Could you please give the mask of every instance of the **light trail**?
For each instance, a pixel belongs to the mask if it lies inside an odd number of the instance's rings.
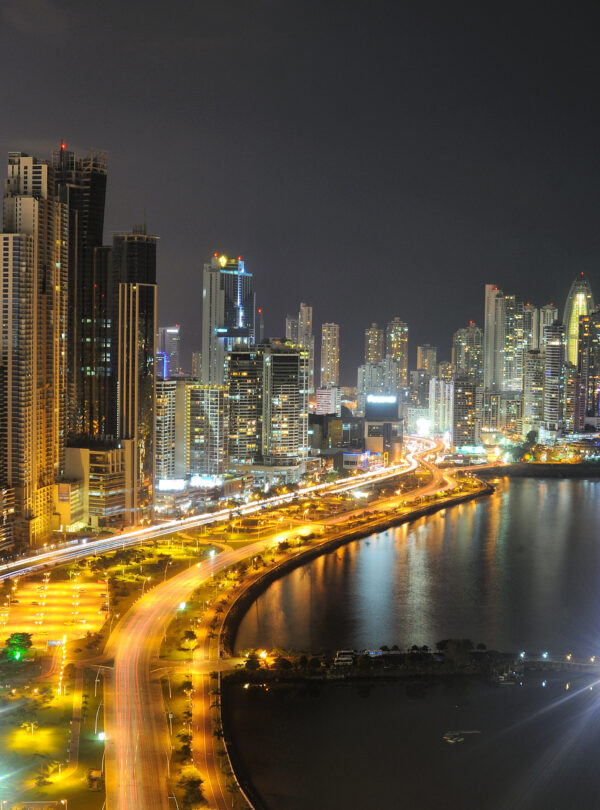
[[[150,541],[175,532],[229,520],[234,516],[244,516],[293,502],[296,498],[314,494],[345,492],[412,472],[422,463],[430,469],[436,469],[424,460],[417,461],[415,455],[424,455],[435,450],[441,443],[419,437],[408,437],[417,446],[406,457],[406,462],[380,470],[370,471],[333,484],[317,484],[300,489],[294,492],[277,495],[254,503],[248,503],[214,512],[197,515],[137,529],[107,538],[77,541],[50,551],[44,551],[0,565],[0,580],[24,576],[46,568],[64,564],[83,558]]]

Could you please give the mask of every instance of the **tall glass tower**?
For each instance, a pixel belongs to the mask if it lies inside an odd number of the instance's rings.
[[[582,271],[572,283],[566,300],[563,321],[565,328],[566,343],[565,360],[577,366],[578,357],[579,317],[589,315],[594,308],[594,300],[590,282]]]
[[[227,379],[227,354],[237,344],[249,345],[255,342],[255,296],[253,286],[253,275],[245,271],[245,264],[241,257],[234,259],[215,253],[210,262],[204,265],[203,280],[202,337],[202,383],[209,385],[222,385]]]

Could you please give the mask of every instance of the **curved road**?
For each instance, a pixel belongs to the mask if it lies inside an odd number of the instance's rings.
[[[180,603],[203,582],[219,571],[263,550],[272,543],[272,537],[267,537],[243,548],[224,551],[216,557],[198,564],[156,587],[136,603],[115,628],[107,644],[105,657],[114,659],[114,668],[107,677],[105,687],[106,769],[106,810],[168,810],[169,801],[166,789],[170,742],[159,674],[151,674],[152,663],[158,656],[165,626],[170,623]],[[201,724],[195,739],[195,752],[204,782],[203,788],[210,807],[224,810],[228,807],[214,754],[210,720],[207,714],[210,698],[207,678],[195,669],[198,677],[196,699],[203,704],[195,716]],[[449,488],[454,482],[423,459],[436,445],[425,440],[426,449],[416,453],[405,473],[422,463],[434,471],[434,480],[418,492]],[[203,656],[208,660],[208,645],[204,644]]]

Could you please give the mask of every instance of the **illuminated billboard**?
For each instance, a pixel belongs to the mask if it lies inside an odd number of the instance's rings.
[[[398,399],[397,395],[385,394],[369,394],[366,399],[365,410],[365,421],[374,421],[387,422],[398,421]]]

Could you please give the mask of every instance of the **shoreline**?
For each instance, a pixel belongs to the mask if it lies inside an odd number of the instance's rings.
[[[518,462],[507,465],[502,465],[495,467],[487,467],[477,470],[477,466],[460,468],[464,472],[474,472],[478,478],[498,477],[533,478],[560,478],[564,479],[571,478],[586,478],[593,479],[600,478],[600,464],[580,463],[576,464],[560,463],[541,463]]]
[[[344,545],[405,523],[409,523],[437,512],[493,493],[495,489],[491,484],[485,483],[481,490],[454,496],[450,499],[416,507],[408,513],[386,518],[334,536],[281,561],[247,585],[235,598],[229,607],[221,625],[219,636],[219,656],[229,657],[233,655],[238,630],[242,620],[254,602],[271,584],[296,568]]]

